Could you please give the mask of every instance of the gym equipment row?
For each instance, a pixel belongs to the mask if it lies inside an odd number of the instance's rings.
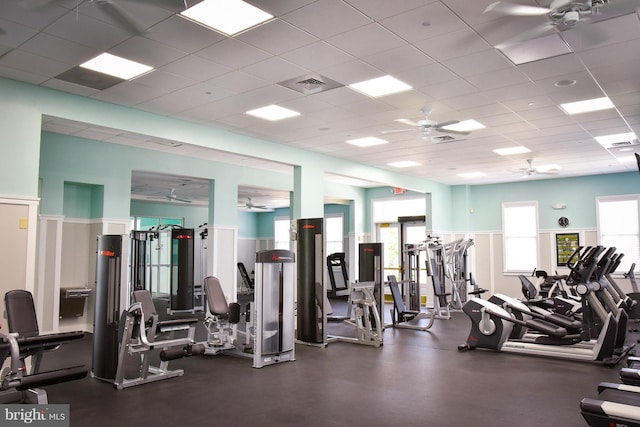
[[[536,301],[519,301],[501,294],[494,295],[487,301],[476,298],[469,300],[462,309],[472,321],[471,331],[465,344],[459,346],[459,351],[479,348],[584,361],[594,361],[610,365],[616,365],[632,349],[624,345],[629,308],[623,295],[618,295],[616,289],[607,279],[619,263],[620,257],[615,254],[615,248],[596,247],[577,249],[567,262],[571,273],[566,277],[567,285],[573,287],[581,302],[581,310],[578,317],[571,317],[551,311],[543,314]],[[617,305],[614,296],[620,301]]]
[[[4,362],[9,359],[8,363],[0,375],[0,404],[16,404],[20,403],[39,404],[48,404],[47,392],[39,387],[85,378],[89,369],[81,365],[46,371],[41,371],[41,363],[45,352],[52,351],[67,343],[84,337],[84,332],[80,331],[40,335],[32,294],[25,290],[14,290],[6,293],[4,297],[5,308],[10,334],[0,333],[0,360]],[[26,369],[29,361],[32,369]]]

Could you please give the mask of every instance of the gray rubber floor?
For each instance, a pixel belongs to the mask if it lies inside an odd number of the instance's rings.
[[[438,320],[429,332],[387,328],[384,333],[384,345],[379,348],[343,343],[334,343],[325,348],[296,345],[296,361],[253,370],[250,360],[231,356],[191,357],[171,362],[171,367],[184,369],[184,376],[118,391],[110,384],[90,378],[47,387],[50,403],[70,403],[72,426],[301,426],[309,427],[352,426],[561,426],[566,427],[586,425],[579,412],[580,398],[597,396],[596,385],[603,380],[617,382],[619,366],[611,368],[600,365],[479,350],[458,353],[457,346],[465,341],[469,330],[469,319],[462,313],[455,313],[451,320]],[[43,369],[51,369],[69,364],[92,364],[91,335],[83,340],[69,344],[45,357]]]

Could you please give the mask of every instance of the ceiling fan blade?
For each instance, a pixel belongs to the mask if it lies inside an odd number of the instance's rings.
[[[468,131],[461,131],[449,129],[442,128],[438,127],[434,127],[435,130],[439,132],[446,133],[456,134],[461,135],[468,135],[472,132]]]
[[[453,124],[457,124],[460,122],[457,120],[452,120],[450,121],[445,122],[441,123],[438,123],[432,127],[436,128],[436,129],[448,126],[455,125]]]
[[[133,34],[142,34],[147,30],[147,26],[146,26],[114,1],[112,0],[95,0],[96,5],[107,15],[113,19],[116,23]]]
[[[549,31],[555,28],[555,24],[552,22],[546,22],[546,23],[530,29],[510,38],[495,46],[496,48],[501,49],[508,47],[514,44],[537,38],[543,35]]]
[[[415,127],[419,126],[419,124],[411,120],[407,119],[398,119],[394,120],[394,121],[405,124],[410,126]]]
[[[573,2],[573,0],[553,0],[549,6],[549,9],[554,10],[558,9]]]
[[[497,1],[488,6],[483,13],[492,13],[504,15],[525,16],[542,16],[548,14],[552,10],[547,8],[523,5]]]
[[[379,133],[384,134],[392,134],[396,133],[411,132],[416,130],[414,129],[397,129],[395,130],[383,130]]]
[[[187,4],[186,0],[135,0],[139,3],[144,3],[164,8],[172,10],[182,10],[187,9],[189,5]],[[191,3],[195,4],[195,1],[191,1]]]
[[[20,0],[18,4],[20,6],[27,9],[37,9],[44,8],[49,6],[53,6],[55,2],[55,0]]]

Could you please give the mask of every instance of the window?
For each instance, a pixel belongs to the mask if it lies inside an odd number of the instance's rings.
[[[274,249],[283,249],[290,250],[290,221],[288,217],[283,217],[279,218],[274,218]]]
[[[627,272],[632,264],[640,262],[640,240],[639,211],[640,195],[628,195],[622,196],[600,197],[596,199],[597,210],[598,240],[600,244],[606,247],[615,247],[618,253],[623,253],[624,255],[616,272],[621,273]]]
[[[538,232],[537,227],[538,221],[537,202],[519,202],[517,203],[504,203],[502,206],[502,213],[504,252],[504,269],[505,273],[529,273],[538,267]]]
[[[342,214],[335,216],[329,216],[324,219],[325,249],[327,255],[340,252],[344,252],[344,248],[343,241],[344,237],[343,218]]]

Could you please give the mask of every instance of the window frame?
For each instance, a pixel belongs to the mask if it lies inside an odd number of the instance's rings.
[[[640,258],[640,194],[624,194],[626,195],[604,196],[597,196],[595,200],[596,206],[596,218],[597,240],[598,244],[603,245],[603,241],[602,224],[601,204],[613,202],[619,202],[636,201],[636,214],[637,232],[620,235],[617,236],[635,236],[637,253],[630,255],[626,253],[624,257],[622,258],[620,266],[613,275],[621,276],[629,270],[631,264],[640,262],[640,259],[633,259],[633,257]],[[614,246],[618,248],[619,244]]]
[[[290,250],[291,246],[291,239],[290,235],[291,221],[288,216],[281,216],[277,217],[274,217],[273,222],[274,227],[273,240],[273,249],[283,249]],[[277,232],[278,228],[276,224],[278,222],[287,222],[287,232],[286,247],[279,247],[278,245],[284,242],[284,240],[278,240],[278,234]]]
[[[521,201],[517,202],[502,202],[502,227],[503,259],[503,274],[508,275],[529,274],[540,265],[540,253],[539,230],[539,216],[538,201]],[[505,216],[509,208],[522,208],[524,207],[529,207],[534,209],[535,223],[535,234],[532,236],[527,235],[507,236]],[[508,241],[513,238],[533,238],[535,241],[535,259],[531,268],[523,268],[519,269],[515,268],[509,268],[510,264],[509,260]]]
[[[324,218],[324,228],[323,232],[324,236],[324,245],[325,253],[327,256],[333,253],[340,252],[345,253],[345,246],[344,244],[345,236],[344,215],[341,213],[333,213],[331,214],[326,214]],[[329,236],[327,224],[327,219],[334,219],[339,217],[341,220],[341,224],[340,241],[329,241],[328,236]],[[340,251],[329,251],[329,244],[333,242],[334,243],[339,243],[340,247]]]

